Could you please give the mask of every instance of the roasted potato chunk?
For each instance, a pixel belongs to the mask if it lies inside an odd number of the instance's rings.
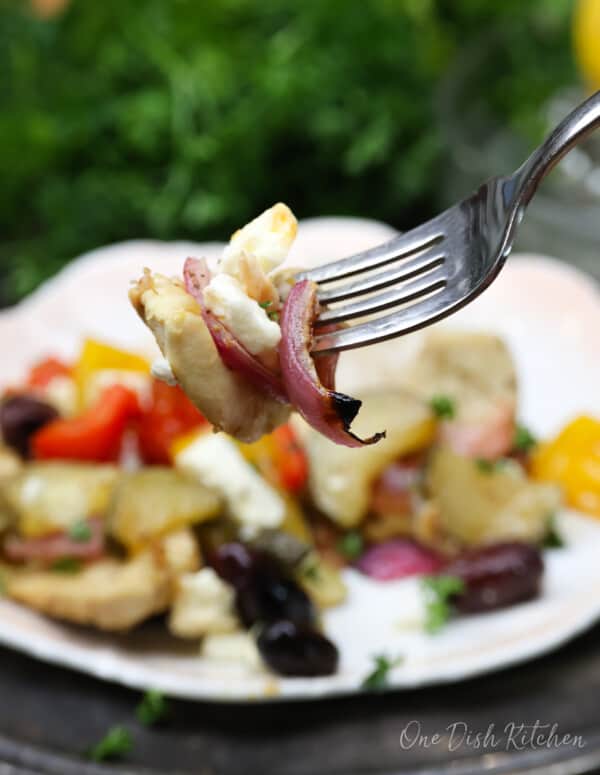
[[[370,393],[364,397],[363,405],[355,423],[356,431],[359,435],[369,428],[378,427],[386,428],[386,437],[376,444],[360,448],[350,448],[333,443],[313,429],[306,430],[305,441],[310,470],[309,485],[312,498],[317,507],[335,522],[344,527],[352,527],[359,523],[368,511],[373,481],[385,467],[400,457],[428,446],[434,439],[436,424],[428,404],[406,391],[396,390]]]
[[[554,485],[531,483],[518,463],[509,460],[494,464],[471,460],[457,455],[447,448],[439,448],[433,453],[427,473],[427,486],[431,496],[439,509],[439,521],[444,532],[460,544],[473,546],[505,540],[541,542],[546,534],[549,518],[560,505],[560,492]]]
[[[495,458],[507,454],[513,446],[517,400],[517,380],[514,364],[506,344],[498,337],[491,334],[449,331],[439,331],[429,336],[406,377],[408,388],[427,401],[440,397],[450,402],[453,416],[441,423],[439,437],[459,454],[469,457]]]
[[[135,551],[149,542],[180,528],[207,520],[218,515],[221,505],[218,496],[194,478],[180,471],[165,467],[156,466],[125,474],[116,489],[108,520],[109,533],[131,551]]]
[[[20,473],[8,481],[2,489],[6,502],[15,515],[18,531],[25,537],[35,538],[67,529],[75,523],[90,517],[103,517],[107,510],[119,473],[116,467],[108,465],[50,462],[26,464]]]

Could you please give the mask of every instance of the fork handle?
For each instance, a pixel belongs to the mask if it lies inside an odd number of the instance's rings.
[[[518,204],[524,209],[529,203],[542,180],[567,153],[583,139],[600,127],[600,90],[581,104],[563,119],[541,146],[537,148],[512,177],[516,185],[515,193]]]

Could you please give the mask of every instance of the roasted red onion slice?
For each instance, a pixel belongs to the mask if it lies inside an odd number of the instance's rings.
[[[206,309],[204,302],[203,292],[211,277],[210,272],[205,259],[187,258],[184,265],[184,281],[187,292],[195,298],[199,305],[205,322],[211,334],[216,347],[223,362],[228,368],[239,373],[250,383],[274,399],[282,403],[289,403],[288,397],[281,378],[262,363],[247,350],[219,320]]]
[[[279,350],[283,381],[291,403],[311,426],[336,443],[352,447],[378,442],[386,433],[377,433],[363,441],[348,429],[361,407],[361,401],[326,387],[320,381],[315,362],[310,354],[313,322],[318,311],[316,283],[304,279],[293,286],[283,308],[280,321],[282,334]]]
[[[314,359],[315,366],[319,381],[327,390],[335,390],[335,381],[337,366],[339,358],[339,353],[328,354],[320,355]],[[333,324],[324,326],[320,329],[320,333],[324,334],[333,332],[339,328],[339,324]]]
[[[444,565],[442,557],[434,551],[407,539],[392,539],[383,543],[370,547],[356,563],[356,567],[365,574],[375,579],[382,581],[404,578],[418,574],[427,574],[438,573]]]
[[[102,520],[95,518],[84,521],[89,529],[89,537],[84,540],[77,540],[63,532],[37,538],[24,538],[17,536],[7,536],[3,545],[3,552],[10,561],[39,561],[45,564],[50,564],[57,560],[68,558],[91,560],[100,557],[104,552],[104,530]]]

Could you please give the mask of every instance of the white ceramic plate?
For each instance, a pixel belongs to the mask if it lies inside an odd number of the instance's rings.
[[[207,662],[188,650],[183,652],[151,630],[125,637],[108,636],[54,622],[6,600],[0,601],[0,642],[40,658],[137,688],[154,687],[174,696],[216,700],[296,699],[356,691],[371,667],[373,654],[403,655],[403,660],[391,674],[391,687],[399,688],[459,680],[525,660],[551,650],[593,624],[600,616],[600,522],[567,512],[560,517],[560,528],[567,540],[567,548],[547,553],[544,593],[539,600],[496,613],[456,620],[437,636],[425,636],[418,626],[420,598],[416,579],[380,584],[348,570],[349,601],[325,615],[325,629],[342,651],[339,674],[321,679],[278,679],[266,673],[256,674],[239,665]],[[554,260],[532,256],[513,257],[494,285],[479,299],[452,319],[452,326],[496,331],[507,339],[516,359],[521,383],[521,416],[539,435],[553,434],[569,418],[585,411],[600,415],[600,297],[591,280]],[[100,249],[82,257],[19,306],[0,313],[0,337],[5,346],[0,381],[3,385],[20,379],[33,360],[50,352],[69,357],[76,355],[83,336],[91,335],[150,354],[156,353],[151,337],[132,311],[125,296],[128,283],[145,265],[170,273],[178,273],[187,254],[216,256],[220,246],[136,241]],[[392,233],[388,227],[365,220],[317,219],[302,224],[291,262],[301,265],[337,258],[380,242]],[[371,385],[396,379],[404,358],[413,350],[419,335],[342,356],[339,387],[359,393]]]

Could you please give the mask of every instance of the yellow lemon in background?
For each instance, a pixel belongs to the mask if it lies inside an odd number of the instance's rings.
[[[588,83],[595,89],[600,89],[600,0],[578,0],[575,10],[574,19],[574,44],[576,58],[581,72]]]

